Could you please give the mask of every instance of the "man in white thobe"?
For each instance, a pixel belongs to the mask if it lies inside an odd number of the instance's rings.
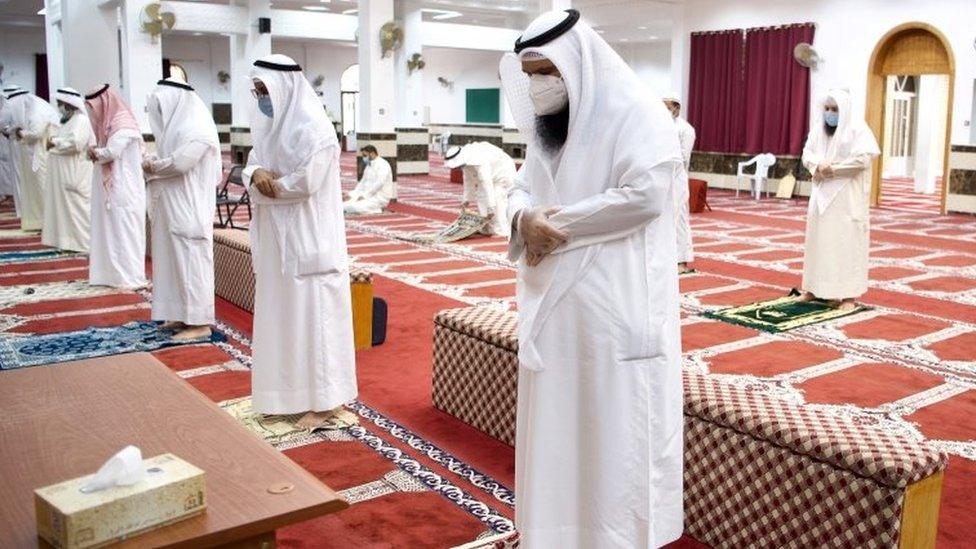
[[[393,180],[391,167],[388,161],[380,156],[375,146],[366,145],[361,150],[366,165],[362,176],[355,189],[349,192],[348,197],[343,203],[344,213],[348,215],[377,214],[382,212],[396,196],[396,184]]]
[[[253,339],[252,392],[254,411],[263,414],[292,414],[307,412],[297,424],[310,429],[329,419],[341,406],[356,398],[357,392],[348,261],[339,172],[339,145],[332,125],[301,69],[290,57],[275,54],[256,61],[251,71],[257,103],[250,116],[253,144],[243,175],[255,208],[249,231],[256,282]]]
[[[509,201],[513,233],[508,256],[519,263],[517,280],[519,359],[516,452],[516,526],[527,549],[606,549],[659,547],[680,538],[683,526],[682,483],[682,396],[674,199],[675,174],[683,168],[674,123],[660,100],[653,98],[626,63],[573,10],[547,12],[531,23],[499,66],[506,95],[517,125],[530,142]]]
[[[93,165],[87,154],[89,148],[94,145],[94,134],[87,114],[83,95],[71,88],[60,88],[55,94],[61,116],[60,124],[48,141],[47,191],[44,197],[44,220],[42,232],[42,243],[60,249],[87,253],[89,247],[91,206],[90,202]]]
[[[216,207],[216,187],[221,178],[222,170],[219,140],[215,124],[208,108],[190,86],[172,79],[159,80],[147,103],[148,114],[156,145],[156,153],[144,159],[143,169],[149,182],[153,277],[152,320],[164,322],[159,329],[176,331],[175,340],[197,339],[209,336],[215,318],[214,301],[213,219]]]
[[[677,221],[676,225],[677,239],[678,269],[680,273],[689,271],[687,264],[693,260],[693,247],[690,220],[689,186],[688,175],[690,168],[690,162],[696,138],[696,133],[694,129],[685,119],[680,116],[681,105],[677,93],[671,92],[663,100],[665,105],[671,113],[674,120],[681,149],[684,169],[681,177],[676,181],[675,196]]]
[[[482,230],[482,234],[510,237],[511,228],[507,215],[508,195],[514,185],[516,170],[514,160],[501,149],[487,142],[474,142],[461,147],[452,147],[445,156],[445,166],[451,169],[462,168],[464,179],[462,213],[472,209],[479,215],[489,219],[488,225]]]
[[[138,123],[130,108],[113,88],[106,83],[101,89],[86,96],[86,103],[96,138],[96,145],[88,151],[89,156],[96,164],[92,185],[91,212],[91,237],[89,263],[89,284],[136,290],[147,285],[145,274],[146,236],[146,193],[142,170],[143,139]]]
[[[855,300],[866,292],[868,287],[869,225],[869,198],[871,187],[871,162],[880,152],[876,139],[867,124],[852,113],[850,94],[845,90],[831,90],[817,107],[802,157],[803,164],[813,175],[813,186],[808,206],[802,287],[805,292],[801,300],[821,299],[831,301],[844,311],[856,308]]]
[[[27,94],[19,104],[19,115],[15,112],[16,128],[14,132],[19,144],[19,190],[21,218],[21,228],[25,231],[38,231],[42,229],[44,218],[44,199],[47,183],[47,140],[58,125],[59,117],[57,110],[47,101],[33,94]]]
[[[12,197],[17,217],[20,217],[19,206],[19,179],[17,168],[16,146],[13,140],[12,133],[13,129],[12,122],[13,104],[7,97],[22,90],[16,86],[6,86],[0,94],[0,195]]]

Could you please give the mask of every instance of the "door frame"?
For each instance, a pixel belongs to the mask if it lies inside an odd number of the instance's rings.
[[[950,44],[943,33],[933,26],[922,22],[909,22],[895,27],[889,31],[878,41],[870,58],[867,77],[866,122],[875,134],[883,151],[887,144],[884,129],[884,124],[887,95],[886,78],[896,73],[884,69],[885,62],[893,47],[905,39],[923,34],[930,35],[938,40],[944,51],[945,62],[936,67],[936,61],[920,59],[912,71],[903,74],[946,74],[948,78],[947,107],[943,167],[943,174],[940,209],[942,214],[946,214],[946,200],[949,184],[949,160],[951,145],[952,118],[956,68],[953,52]],[[871,203],[874,207],[880,204],[881,196],[882,154],[873,160],[873,168],[871,194]],[[948,64],[948,72],[942,67]]]

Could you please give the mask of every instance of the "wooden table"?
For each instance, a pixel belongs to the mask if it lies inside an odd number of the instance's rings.
[[[121,545],[125,547],[208,547],[226,545],[234,547],[273,547],[276,528],[345,509],[348,505],[319,480],[253,434],[149,354],[139,353],[0,372],[0,529],[3,547],[38,547],[32,490],[94,472],[105,460],[130,443],[141,448],[144,458],[170,452],[203,469],[207,476],[208,509],[205,514],[134,537]],[[293,491],[278,495],[269,493],[268,488],[281,482],[294,485]]]

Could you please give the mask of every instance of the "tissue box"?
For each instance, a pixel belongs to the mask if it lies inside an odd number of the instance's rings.
[[[80,490],[93,475],[89,475],[35,490],[35,501],[38,535],[57,548],[81,548],[98,547],[143,532],[199,514],[206,509],[205,472],[171,454],[164,454],[142,461],[148,473],[145,478],[132,486],[118,486],[86,494]]]

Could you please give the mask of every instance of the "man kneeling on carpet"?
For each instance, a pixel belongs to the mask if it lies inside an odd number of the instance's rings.
[[[313,429],[326,422],[357,394],[349,271],[339,172],[339,145],[330,120],[299,65],[287,56],[275,54],[255,61],[251,74],[257,106],[250,115],[253,144],[243,176],[250,189],[255,212],[249,231],[256,282],[254,313],[252,379],[253,411],[262,414],[294,414],[307,412],[298,422],[299,427]]]
[[[361,150],[366,167],[358,184],[348,195],[347,199],[343,203],[344,213],[348,215],[375,214],[381,213],[391,201],[396,199],[396,184],[393,180],[391,167],[388,161],[380,156],[375,146],[366,144]]]
[[[511,230],[506,218],[508,195],[514,184],[516,172],[514,160],[501,149],[487,142],[476,142],[460,147],[455,146],[448,150],[445,156],[445,166],[451,169],[462,168],[464,176],[464,196],[462,204],[462,214],[470,211],[488,219],[488,223],[481,232],[485,234],[509,237]]]
[[[802,286],[805,292],[800,299],[806,301],[821,299],[834,301],[842,311],[856,309],[855,299],[866,292],[868,284],[869,228],[869,195],[871,187],[871,162],[880,152],[876,139],[866,124],[852,114],[850,94],[845,90],[830,91],[815,111],[821,120],[812,121],[810,133],[802,155],[803,164],[813,175],[813,186],[808,206]]]

